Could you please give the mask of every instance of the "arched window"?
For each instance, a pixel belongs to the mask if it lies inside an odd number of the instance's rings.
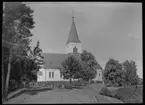
[[[41,71],[39,71],[39,75],[42,76],[43,74],[43,72]]]
[[[73,49],[74,54],[75,53],[79,52],[78,51],[78,50],[75,46]]]
[[[61,72],[60,75],[61,79],[63,76],[63,74]]]
[[[51,78],[51,72],[49,72],[49,78]]]
[[[54,76],[54,72],[52,72],[52,79]]]

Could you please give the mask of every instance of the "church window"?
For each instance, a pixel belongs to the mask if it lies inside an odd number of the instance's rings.
[[[54,72],[52,72],[52,79],[54,76]]]
[[[42,71],[39,71],[39,75],[43,76],[41,75],[43,75]]]
[[[77,53],[77,49],[78,50],[75,46],[73,49],[74,54],[75,53]]]
[[[62,73],[60,73],[60,77],[62,78]]]
[[[51,72],[49,72],[49,78],[51,78]]]

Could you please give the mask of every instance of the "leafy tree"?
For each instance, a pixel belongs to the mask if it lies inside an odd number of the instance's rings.
[[[27,53],[30,48],[29,43],[30,45],[30,38],[32,35],[30,31],[30,29],[33,29],[34,27],[33,15],[31,15],[33,12],[33,10],[29,8],[29,7],[24,4],[20,2],[10,3],[12,2],[7,2],[4,4],[3,17],[3,27],[2,40],[2,44],[3,48],[4,48],[8,49],[3,51],[4,57],[6,57],[6,60],[8,64],[8,68],[7,73],[5,85],[5,96],[7,96],[9,84],[10,72],[12,67],[11,66],[13,60],[17,58],[17,60],[24,59],[27,55]]]
[[[31,69],[31,73],[33,73],[36,77],[37,75],[37,73],[42,66],[44,57],[42,55],[42,49],[40,47],[40,43],[38,40],[37,43],[36,47],[33,48],[35,49],[31,49],[29,53],[28,58],[31,60],[29,61],[33,61],[29,64],[26,65],[29,65],[28,68]]]
[[[141,78],[139,78],[139,83],[137,84],[142,85],[143,85],[143,79]]]
[[[111,84],[112,85],[119,86],[117,85],[122,85],[123,83],[123,73],[122,66],[119,62],[118,60],[113,60],[115,59],[110,58],[106,64],[104,72],[104,80],[105,78],[104,82],[107,83]]]
[[[62,65],[62,71],[61,71],[64,78],[65,79],[69,79],[70,81],[71,84],[72,79],[77,77],[78,76],[78,72],[82,69],[81,66],[80,62],[79,61],[79,60],[75,59],[77,58],[72,55],[70,56],[64,61],[63,61],[61,65]]]
[[[135,61],[131,60],[131,61],[126,60],[123,64],[123,68],[124,74],[125,75],[124,78],[125,84],[127,84],[130,85],[128,84],[133,85],[137,85],[139,81],[139,76],[138,78],[137,71]]]
[[[81,75],[82,73],[82,79],[86,80],[87,81],[88,81],[96,77],[97,72],[96,69],[103,69],[101,67],[96,60],[94,55],[90,52],[87,52],[85,49],[81,54],[81,62],[83,69]]]
[[[23,82],[27,83],[34,80],[36,81],[37,79],[37,73],[43,63],[43,56],[41,54],[42,50],[40,49],[39,44],[41,42],[37,41],[37,45],[32,49],[32,48],[30,49],[27,57],[26,58],[28,59],[22,59],[18,62],[16,62],[13,64],[12,65],[12,69],[11,76],[10,78],[15,80],[20,83],[25,83]],[[19,73],[16,76],[15,72]]]

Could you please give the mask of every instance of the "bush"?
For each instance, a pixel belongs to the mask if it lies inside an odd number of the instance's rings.
[[[138,88],[131,86],[133,87],[121,88],[117,90],[117,95],[116,93],[114,97],[121,100],[126,103],[141,103],[142,101],[142,87],[138,87]]]
[[[51,85],[51,82],[47,81],[45,82],[37,82],[37,86],[41,86],[46,87]]]
[[[114,96],[114,98],[116,98],[120,100],[125,100],[123,98],[119,92],[117,92]]]
[[[103,83],[103,81],[96,81],[96,83]]]
[[[62,88],[63,87],[62,84],[59,83],[57,86],[58,88]]]
[[[94,80],[91,80],[90,83],[93,84],[94,82]]]
[[[112,97],[114,95],[112,95],[110,90],[106,87],[103,87],[100,92],[101,95],[109,96]]]
[[[127,103],[140,103],[140,100],[138,98],[139,96],[135,94],[131,95],[133,96],[128,97],[125,101]]]
[[[114,98],[116,98],[123,101],[123,102],[128,103],[138,103],[138,99],[136,94],[133,94],[129,96],[125,96],[121,95],[118,91],[117,94],[115,94]]]
[[[109,84],[105,84],[106,87],[111,87],[113,85]]]
[[[14,91],[18,88],[19,85],[17,81],[13,79],[11,80],[10,81],[9,91],[11,91],[9,92]]]
[[[72,89],[72,85],[70,84],[66,84],[63,86],[67,89]]]
[[[75,86],[82,86],[81,82],[76,82],[72,84]]]

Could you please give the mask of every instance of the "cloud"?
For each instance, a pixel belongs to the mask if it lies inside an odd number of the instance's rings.
[[[133,38],[134,39],[141,39],[141,37],[136,35],[130,34],[128,34],[128,36]]]

